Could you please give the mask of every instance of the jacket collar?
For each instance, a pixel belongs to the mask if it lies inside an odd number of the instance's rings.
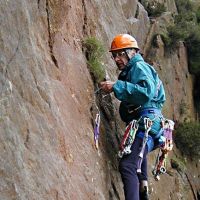
[[[136,55],[132,57],[128,63],[126,68],[131,65],[132,67],[136,62],[140,61],[144,61],[144,60],[140,54],[138,52]]]
[[[121,77],[121,78],[127,75],[130,69],[139,61],[144,61],[144,60],[140,54],[138,52],[136,55],[132,57],[126,66],[122,71],[123,72],[121,72],[119,77]]]

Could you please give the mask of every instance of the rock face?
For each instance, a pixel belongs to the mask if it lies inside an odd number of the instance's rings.
[[[117,114],[117,103],[109,104],[111,97],[106,97],[103,101],[105,106],[101,105],[102,113],[100,144],[99,151],[94,148],[93,135],[93,122],[95,115],[95,99],[93,83],[86,63],[86,59],[82,49],[82,40],[86,37],[92,35],[102,40],[108,49],[111,40],[115,34],[128,32],[135,35],[142,49],[146,48],[150,31],[152,27],[149,20],[147,13],[141,4],[136,0],[101,1],[97,0],[93,1],[78,0],[70,1],[58,1],[5,0],[0,3],[0,47],[1,51],[0,58],[0,173],[0,199],[5,200],[77,200],[84,200],[123,199],[123,188],[117,168],[117,162],[116,155],[119,135],[123,132]],[[167,59],[162,53],[160,57],[160,73],[167,88],[174,84],[173,90],[167,89],[169,98],[166,105],[167,115],[173,117],[172,113],[177,113],[177,107],[183,98],[189,104],[188,111],[192,118],[194,114],[192,94],[191,90],[192,80],[187,70],[186,49],[181,45],[177,55]],[[174,185],[180,177],[176,172],[174,176],[169,178],[169,191],[160,196],[160,191],[154,189],[153,197],[163,199],[193,199],[194,195],[190,187],[184,197],[178,197],[174,195]],[[114,66],[108,54],[105,58],[108,79],[116,79],[117,75]],[[159,51],[155,50],[158,57],[162,49],[161,45]],[[179,113],[176,119],[182,118]],[[177,91],[182,91],[177,97]],[[165,183],[161,181],[160,186]],[[170,71],[169,75],[165,76]]]

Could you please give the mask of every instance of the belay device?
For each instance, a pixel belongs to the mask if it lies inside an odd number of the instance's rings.
[[[160,146],[159,152],[156,159],[155,166],[152,172],[156,181],[160,180],[160,175],[166,173],[166,161],[168,154],[168,152],[172,150],[173,146],[172,132],[174,129],[174,122],[172,120],[166,119],[165,119],[162,124],[163,128],[163,135],[165,139],[164,143]]]

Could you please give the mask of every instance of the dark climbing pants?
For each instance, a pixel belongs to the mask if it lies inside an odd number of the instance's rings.
[[[120,161],[119,165],[119,169],[122,179],[124,186],[124,188],[125,200],[139,200],[139,185],[140,181],[145,180],[147,180],[147,158],[146,158],[148,150],[147,146],[146,146],[143,158],[141,169],[142,173],[141,174],[137,174],[137,168],[140,150],[141,150],[143,138],[136,137],[134,142],[131,148],[132,151],[131,154],[123,156],[123,157]]]

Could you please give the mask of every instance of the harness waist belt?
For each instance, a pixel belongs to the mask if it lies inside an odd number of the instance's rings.
[[[139,112],[141,116],[147,115],[150,114],[162,115],[161,110],[160,109],[152,108],[148,108],[150,109],[146,109],[142,110]]]

